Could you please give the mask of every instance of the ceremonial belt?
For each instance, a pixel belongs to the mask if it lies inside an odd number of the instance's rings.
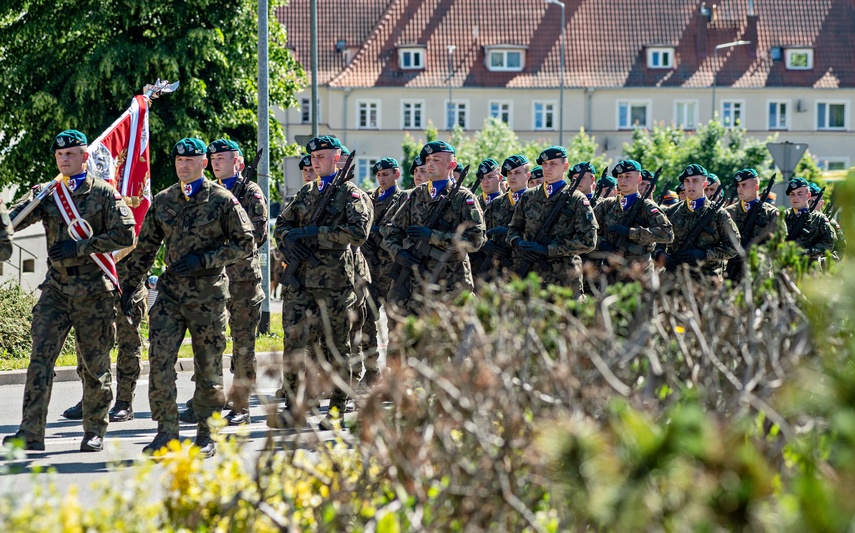
[[[91,238],[93,234],[92,226],[81,217],[65,181],[59,181],[52,194],[59,211],[68,227],[68,234],[75,241]],[[121,294],[121,288],[117,273],[115,261],[111,253],[91,253],[90,256],[99,269],[105,274]]]

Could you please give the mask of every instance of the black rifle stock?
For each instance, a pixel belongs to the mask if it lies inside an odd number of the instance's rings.
[[[413,268],[407,268],[396,262],[389,275],[394,281],[389,293],[389,297],[400,305],[405,304],[412,295],[410,280],[413,273]],[[425,226],[433,231],[437,228],[447,207],[451,205],[452,199],[460,189],[470,168],[468,164],[461,174],[459,180],[455,181],[450,191],[446,188],[447,193],[441,195],[439,200],[433,206]],[[410,253],[417,258],[423,269],[429,257],[431,246],[426,240],[416,240],[406,251]]]
[[[254,159],[246,168],[244,173],[238,179],[232,190],[233,195],[240,201],[243,197],[246,191],[247,183],[253,179],[257,173],[257,168],[263,152],[263,148],[259,148],[256,152]]]
[[[665,195],[667,194],[673,181],[672,177],[665,185],[663,189],[656,202],[660,206],[664,200]]]
[[[605,166],[598,181],[593,195],[591,199],[592,205],[599,199],[605,187],[605,183],[604,180],[607,175],[608,170],[608,166]],[[608,191],[610,191],[612,187],[608,187]]]
[[[630,228],[634,225],[643,208],[644,201],[648,200],[658,181],[662,172],[662,167],[660,167],[655,173],[650,186],[642,197],[635,202],[631,208],[631,212],[623,224]],[[629,238],[622,235],[615,245],[618,248],[625,246]]]
[[[536,234],[533,241],[542,245],[548,245],[550,239],[548,234],[549,230],[553,227],[565,206],[565,202],[559,199],[543,221]],[[533,266],[535,262],[527,259],[523,258],[517,271],[519,278],[525,278]],[[570,199],[577,189],[582,176],[579,176],[567,192],[559,191],[559,194],[566,194]]]
[[[803,215],[800,214],[798,219],[789,233],[786,240],[789,241],[794,241],[803,230],[811,213],[815,210],[822,199],[822,196],[826,188],[823,187],[813,202],[810,203],[808,212]]]
[[[303,227],[314,226],[320,226],[324,218],[330,211],[330,204],[339,188],[353,177],[353,169],[352,165],[356,151],[354,150],[348,157],[343,167],[338,171],[333,179],[324,189],[309,218],[308,223]],[[288,263],[282,276],[283,283],[290,285],[296,288],[302,287],[295,275],[303,262],[303,260],[296,260]],[[310,251],[309,258],[313,257],[314,250],[310,246]]]

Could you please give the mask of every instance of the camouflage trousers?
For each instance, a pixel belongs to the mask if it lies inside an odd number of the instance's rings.
[[[233,342],[233,354],[231,360],[230,370],[234,376],[233,383],[228,395],[233,404],[235,409],[248,409],[249,397],[256,380],[257,366],[255,348],[258,329],[261,319],[261,308],[264,295],[259,281],[230,281],[229,286],[230,298],[227,304],[230,331]]]
[[[158,422],[158,432],[178,433],[179,429],[175,367],[179,350],[186,331],[190,331],[194,360],[194,370],[195,392],[193,398],[193,407],[200,422],[200,430],[206,427],[205,421],[216,412],[220,412],[224,405],[222,357],[226,346],[226,302],[217,302],[201,304],[180,304],[161,291],[149,314],[150,340],[150,351],[149,402],[153,420]]]
[[[46,286],[33,310],[32,334],[33,344],[24,395],[21,429],[39,440],[44,439],[47,412],[54,378],[54,366],[70,329],[74,328],[80,362],[82,366],[83,394],[82,404],[84,432],[105,435],[107,426],[107,414],[112,401],[110,352],[115,342],[115,324],[116,320],[115,297],[113,293],[106,293],[101,296],[89,298],[70,297],[50,286]]]
[[[299,372],[303,368],[305,359],[310,353],[314,356],[314,348],[318,347],[326,360],[337,374],[347,383],[350,378],[351,340],[351,330],[358,299],[356,292],[350,285],[337,289],[322,289],[286,287],[283,297],[283,318],[284,342],[283,365],[283,388],[286,394],[292,397],[297,385]],[[340,387],[335,386],[330,406],[338,406],[342,413],[347,395]]]

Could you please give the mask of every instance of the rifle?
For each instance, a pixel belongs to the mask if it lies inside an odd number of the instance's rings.
[[[786,241],[795,241],[797,237],[802,232],[810,214],[815,210],[821,200],[826,187],[823,187],[814,201],[809,204],[809,209],[805,216],[801,214],[798,215],[798,219],[795,223],[792,229],[788,234]]]
[[[768,198],[773,185],[776,180],[777,174],[774,174],[771,178],[766,188],[763,192],[759,199],[751,208],[747,216],[746,217],[741,238],[741,246],[746,249],[751,243],[751,236],[758,220],[759,214],[762,210],[762,205]]]
[[[232,189],[232,194],[241,202],[246,191],[247,183],[249,182],[254,178],[257,172],[257,168],[263,152],[263,148],[259,148],[256,152],[254,159],[250,165],[246,167],[245,173],[239,177],[236,183]]]
[[[707,226],[710,221],[728,200],[732,199],[735,189],[728,195],[721,194],[720,200],[710,207],[688,232],[684,238],[680,246],[676,251],[674,255],[676,255],[687,250],[694,245],[695,241],[700,234]],[[719,196],[724,186],[721,183],[713,196]]]
[[[480,185],[483,178],[483,175],[481,175],[476,177],[476,179],[473,183],[469,188],[470,192],[474,194]],[[462,181],[462,176],[461,179]]]
[[[673,181],[672,177],[666,184],[658,198],[657,205],[661,205],[664,200],[665,195],[667,194]]]
[[[394,281],[389,293],[390,298],[396,301],[399,305],[403,305],[410,299],[412,292],[409,281],[413,273],[413,268],[407,268],[396,262],[389,275]],[[460,189],[470,168],[468,164],[463,170],[460,177],[446,194],[442,194],[440,198],[434,205],[424,227],[434,230],[439,224],[446,208],[451,205],[452,199]],[[416,257],[423,267],[430,255],[431,246],[427,241],[417,240],[407,251]]]
[[[835,187],[831,194],[829,201],[824,208],[823,212],[829,219],[833,219],[837,214],[840,208],[837,204],[837,195],[838,189]]]
[[[545,245],[549,243],[550,239],[548,233],[553,227],[566,204],[564,201],[558,200],[540,226],[533,240],[539,244]],[[524,257],[517,272],[520,278],[524,278],[535,264]],[[571,198],[578,187],[581,177],[577,179],[566,193]]]
[[[364,255],[375,268],[380,266],[381,261],[377,255],[377,251],[380,246],[380,241],[383,238],[377,233],[370,233],[363,248],[372,253]],[[381,223],[395,202],[391,199],[383,210],[384,211],[375,213],[375,220]]]
[[[320,226],[324,218],[328,214],[336,214],[330,205],[336,193],[341,187],[346,182],[353,178],[353,163],[356,152],[355,149],[348,157],[344,165],[336,174],[332,181],[324,187],[320,197],[309,217],[308,222],[305,226]],[[282,276],[282,283],[288,284],[298,289],[302,286],[295,276],[304,260],[299,259],[288,263]],[[317,260],[313,255],[314,251],[310,249],[309,255],[307,259],[313,259],[312,264],[318,264]]]
[[[663,168],[661,166],[655,173],[650,186],[642,197],[635,202],[631,208],[631,212],[623,224],[631,228],[635,223],[643,207],[645,201],[648,200],[658,181],[662,172]],[[616,248],[620,248],[626,244],[628,237],[621,236],[615,245]]]
[[[592,205],[596,203],[603,191],[605,187],[603,179],[607,176],[608,166],[606,165],[601,174],[601,176],[597,183],[595,191],[591,199]],[[613,188],[609,187],[608,189],[609,191]]]

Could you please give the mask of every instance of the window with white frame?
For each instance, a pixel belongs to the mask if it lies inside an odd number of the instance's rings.
[[[490,71],[522,71],[524,64],[524,51],[519,49],[490,49],[487,53],[487,66]]]
[[[556,129],[555,112],[556,107],[554,102],[541,102],[535,101],[533,104],[533,130],[552,130]]]
[[[649,127],[650,101],[617,101],[617,129],[631,129],[635,127]]]
[[[356,173],[357,184],[361,186],[364,182],[370,185],[374,185],[372,170],[373,165],[378,161],[376,158],[359,157],[357,158]]]
[[[360,129],[379,129],[379,124],[380,104],[378,100],[364,100],[357,102],[356,110],[357,112],[357,127]]]
[[[796,49],[786,49],[786,68],[790,70],[809,70],[813,68],[813,49],[809,48],[800,48]]]
[[[648,68],[657,69],[671,69],[674,65],[674,47],[651,47],[647,49],[647,64]]]
[[[456,101],[450,102],[446,100],[446,129],[452,129],[456,125],[464,129],[468,129],[468,101]]]
[[[789,129],[789,101],[770,101],[768,105],[768,129],[773,130],[782,130]]]
[[[509,101],[491,101],[489,104],[489,113],[490,117],[495,118],[509,125],[511,124],[511,109],[512,103]]]
[[[675,103],[675,124],[680,128],[687,130],[693,130],[697,127],[698,113],[698,100],[677,100]]]
[[[399,64],[401,69],[406,70],[410,70],[425,69],[425,48],[415,47],[413,48],[403,48],[399,49]]]
[[[822,130],[845,130],[847,127],[847,115],[848,107],[847,102],[817,102],[817,129]]]
[[[743,112],[745,104],[745,101],[723,100],[721,106],[721,120],[723,125],[729,128],[741,126],[744,124]]]
[[[424,127],[423,119],[425,102],[422,100],[404,100],[402,103],[402,129],[420,129]]]

